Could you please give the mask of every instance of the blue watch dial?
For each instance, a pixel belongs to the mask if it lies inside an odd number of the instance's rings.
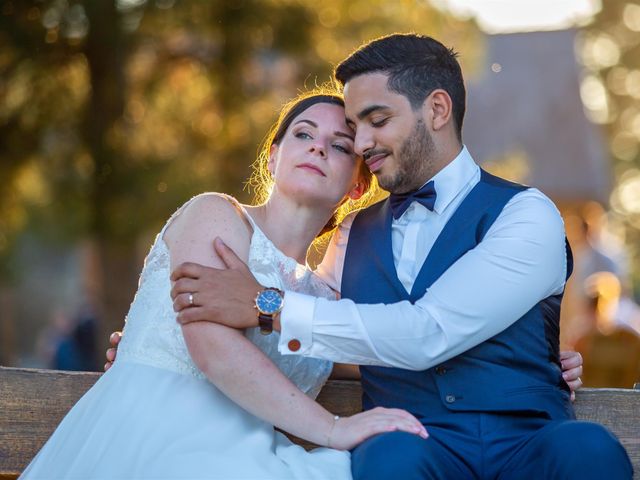
[[[278,312],[282,307],[283,301],[282,297],[278,291],[268,289],[261,292],[258,296],[256,300],[256,306],[258,307],[259,311],[265,314],[273,314]]]

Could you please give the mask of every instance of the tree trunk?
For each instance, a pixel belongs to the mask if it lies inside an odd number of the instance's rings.
[[[105,240],[99,241],[95,242],[98,247],[100,289],[102,300],[103,312],[101,333],[102,337],[98,338],[98,348],[100,352],[100,346],[106,344],[108,334],[116,330],[122,330],[125,318],[136,291],[138,276],[141,269],[134,249],[127,245],[121,245]]]
[[[90,72],[91,92],[87,107],[84,131],[86,143],[94,163],[93,183],[89,198],[92,206],[90,232],[97,248],[99,293],[95,301],[100,321],[98,345],[102,345],[108,333],[122,327],[124,317],[135,290],[138,269],[134,236],[117,226],[113,213],[122,203],[117,200],[130,192],[122,192],[122,179],[126,177],[126,154],[121,146],[113,140],[112,134],[124,114],[126,94],[125,68],[127,51],[125,34],[122,30],[122,20],[115,6],[116,1],[85,1],[85,6],[91,27],[87,39],[85,52]]]
[[[14,305],[15,297],[13,289],[5,286],[0,286],[0,365],[9,366],[14,365],[15,359],[15,322],[16,322]]]

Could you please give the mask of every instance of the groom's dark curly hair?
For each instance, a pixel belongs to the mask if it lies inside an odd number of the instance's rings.
[[[343,86],[355,77],[365,74],[378,72],[389,75],[388,88],[393,91],[406,97],[414,110],[420,108],[428,95],[435,89],[444,89],[452,100],[453,116],[457,129],[457,133],[460,140],[465,110],[466,93],[461,70],[456,53],[431,37],[414,34],[394,34],[379,38],[361,46],[335,68],[334,75],[337,81]]]

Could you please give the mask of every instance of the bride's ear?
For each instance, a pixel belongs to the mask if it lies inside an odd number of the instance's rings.
[[[270,146],[269,158],[267,163],[267,167],[272,177],[274,176],[276,165],[276,155],[278,147],[277,143]]]
[[[352,200],[356,200],[360,199],[365,192],[367,188],[366,184],[363,180],[359,180],[348,194],[348,197]]]

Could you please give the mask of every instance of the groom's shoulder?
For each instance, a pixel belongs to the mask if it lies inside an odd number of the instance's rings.
[[[553,201],[539,189],[533,186],[515,182],[492,174],[484,170],[481,170],[481,176],[482,182],[498,190],[510,191],[514,198],[508,203],[515,203],[536,204],[545,209],[550,209],[557,213],[557,207]]]
[[[551,199],[536,187],[519,183],[491,174],[485,170],[481,170],[481,182],[493,192],[491,195],[498,200],[503,199],[504,206],[501,213],[501,217],[514,216],[514,218],[524,216],[531,218],[538,218],[547,221],[551,221],[558,218],[561,222],[561,215],[557,206]]]
[[[484,184],[500,189],[510,190],[514,190],[517,192],[525,190],[531,188],[530,186],[512,181],[505,178],[494,175],[483,169],[481,169],[481,180]]]

